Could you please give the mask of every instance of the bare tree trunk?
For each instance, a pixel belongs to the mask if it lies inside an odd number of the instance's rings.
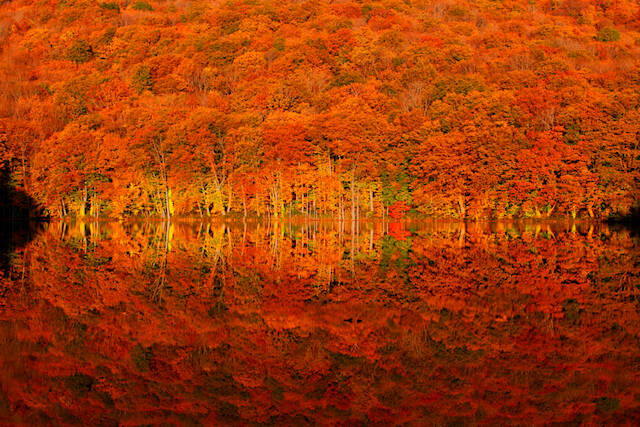
[[[369,190],[369,200],[371,216],[373,217],[374,213],[373,193],[373,190]]]
[[[360,191],[357,191],[356,194],[356,219],[359,223],[360,219]],[[359,226],[358,224],[358,228],[359,230]]]
[[[458,198],[458,200],[460,215],[461,218],[465,218],[466,216],[466,208],[464,199],[462,195],[461,194]]]
[[[209,205],[207,202],[206,191],[206,187],[205,189],[204,183],[201,183],[201,189],[203,205],[207,216],[210,216]]]
[[[555,204],[553,205],[552,205],[547,213],[547,217],[550,217],[554,210],[556,206]]]
[[[355,273],[355,262],[354,258],[355,254],[355,223],[356,222],[352,221],[351,234],[351,248],[350,252],[351,272],[353,276]]]
[[[355,198],[356,200],[355,193],[355,170],[356,169],[352,168],[351,185],[351,217],[352,221],[356,221],[356,205]]]
[[[86,186],[87,185],[83,186],[83,194],[82,205],[80,215],[81,217],[85,217],[86,215],[86,211],[88,199],[88,192]]]
[[[167,220],[169,220],[171,215],[170,202],[170,190],[167,182],[166,175],[165,176],[165,196],[166,212],[166,216]]]

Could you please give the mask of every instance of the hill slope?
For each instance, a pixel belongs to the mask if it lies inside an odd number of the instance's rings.
[[[631,1],[345,1],[174,1],[96,2],[87,0],[43,1],[17,0],[0,5],[0,97],[0,155],[16,187],[40,203],[50,215],[200,215],[240,212],[277,215],[291,211],[316,214],[381,215],[394,203],[404,203],[427,215],[479,218],[563,215],[608,216],[628,213],[637,202],[640,176],[640,7]]]

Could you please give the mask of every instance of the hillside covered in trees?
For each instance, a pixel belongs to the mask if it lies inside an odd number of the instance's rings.
[[[37,202],[49,216],[271,215],[380,216],[393,204],[404,203],[418,213],[439,217],[493,218],[565,215],[603,217],[625,215],[637,206],[640,177],[640,5],[630,0],[478,0],[288,1],[256,0],[209,1],[17,0],[0,3],[0,161],[13,189]]]

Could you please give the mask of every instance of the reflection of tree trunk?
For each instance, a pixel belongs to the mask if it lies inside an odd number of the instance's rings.
[[[369,249],[371,252],[373,249],[373,226],[371,226],[370,232]]]
[[[464,246],[464,244],[466,233],[466,225],[463,221],[460,225],[460,229],[459,234],[458,243],[460,247]]]
[[[83,241],[83,251],[86,252],[87,250],[88,245],[87,230],[87,225],[84,221],[80,224],[80,228]]]
[[[246,241],[247,226],[246,222],[247,221],[243,222],[243,229],[242,246],[242,252],[244,253]]]
[[[246,199],[246,194],[243,190],[243,217],[245,220],[247,216]]]
[[[165,235],[163,252],[160,261],[158,268],[158,272],[152,288],[151,293],[152,300],[156,302],[160,301],[162,292],[165,286],[166,282],[167,259],[169,250],[170,234],[170,223],[168,220],[164,222],[164,231]]]
[[[352,219],[351,230],[351,249],[350,254],[351,268],[351,272],[353,276],[355,273],[355,263],[354,259],[355,253],[355,223]]]
[[[68,228],[66,222],[61,222],[60,229],[60,240],[63,241],[65,240]]]

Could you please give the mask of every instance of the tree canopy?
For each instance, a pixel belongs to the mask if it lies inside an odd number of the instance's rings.
[[[628,214],[638,203],[640,175],[640,7],[634,1],[554,0],[467,1],[463,0],[307,1],[236,0],[226,1],[118,1],[102,3],[85,0],[45,1],[17,0],[0,5],[0,160],[7,166],[13,186],[37,201],[48,216],[211,215],[238,213],[277,216],[292,212],[312,215],[381,216],[395,203],[402,202],[415,212],[438,217],[495,218],[562,215],[604,217]]]

